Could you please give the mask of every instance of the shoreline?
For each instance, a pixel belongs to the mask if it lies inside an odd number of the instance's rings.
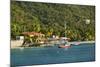
[[[95,43],[95,41],[75,41],[71,42],[68,43],[72,44],[79,43],[81,44],[86,43]]]
[[[11,49],[22,48],[20,49],[27,48],[34,48],[32,47],[21,47],[21,46],[23,42],[23,40],[11,40],[11,44],[10,47]],[[75,44],[80,43],[78,44],[89,43],[95,43],[95,41],[72,41],[74,42],[69,42],[69,44]],[[40,47],[42,47],[41,45]],[[38,48],[37,46],[36,48]]]

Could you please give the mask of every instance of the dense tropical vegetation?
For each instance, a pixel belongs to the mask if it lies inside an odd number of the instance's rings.
[[[53,35],[64,36],[65,33],[69,38],[70,36],[71,40],[94,40],[95,38],[95,6],[77,5],[73,5],[69,4],[65,5],[66,4],[45,3],[29,2],[16,1],[12,1],[11,4],[11,38],[15,38],[16,35],[19,35],[23,32],[32,32],[30,31],[40,32],[46,35],[46,37],[49,37]],[[87,20],[90,20],[90,23],[86,23]],[[66,24],[66,28],[65,27]],[[66,31],[64,30],[66,29]]]

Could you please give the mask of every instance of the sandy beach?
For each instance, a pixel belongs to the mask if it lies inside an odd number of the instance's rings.
[[[11,40],[11,48],[17,48],[21,46],[23,42],[23,40]]]

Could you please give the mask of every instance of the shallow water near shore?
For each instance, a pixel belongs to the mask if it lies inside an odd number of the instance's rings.
[[[72,45],[71,48],[58,48],[57,46],[51,47],[40,47],[36,48],[38,47],[26,48],[19,48],[11,49],[11,65],[14,66],[24,66],[35,65],[46,64],[50,64],[65,63],[69,63],[78,62],[82,62],[95,61],[95,43],[86,43],[84,44],[76,45]]]

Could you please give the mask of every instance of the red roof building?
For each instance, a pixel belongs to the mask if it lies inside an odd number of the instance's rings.
[[[21,34],[25,35],[32,36],[46,36],[44,34],[36,32],[24,32]]]

